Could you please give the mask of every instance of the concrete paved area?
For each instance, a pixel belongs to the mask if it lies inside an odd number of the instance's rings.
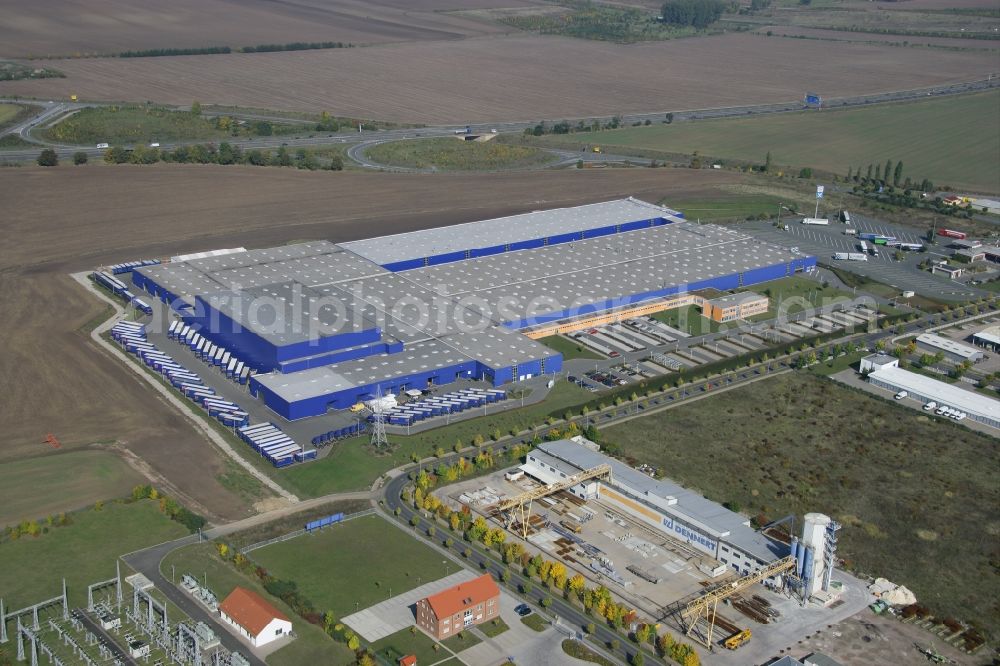
[[[343,622],[349,626],[369,642],[373,642],[407,628],[415,624],[413,607],[420,599],[476,577],[472,571],[464,570],[418,587],[343,618]]]
[[[562,641],[571,630],[560,632],[554,625],[541,632],[537,632],[523,624],[514,609],[521,601],[503,590],[501,594],[500,605],[501,617],[511,629],[493,638],[486,637],[482,632],[474,630],[482,642],[457,654],[459,658],[470,666],[491,666],[505,662],[511,656],[515,664],[573,665],[587,663],[571,657],[563,652],[561,645]]]
[[[760,625],[730,607],[720,610],[728,619],[740,625],[749,627],[753,633],[751,641],[737,651],[729,651],[718,646],[706,663],[723,666],[743,666],[747,664],[761,664],[786,653],[802,639],[818,631],[826,630],[828,626],[842,621],[864,610],[874,599],[868,592],[864,582],[842,571],[834,571],[833,581],[843,583],[844,591],[839,601],[826,608],[810,603],[803,607],[800,602],[768,591],[759,590],[754,592],[766,598],[782,614],[778,622],[767,625]]]

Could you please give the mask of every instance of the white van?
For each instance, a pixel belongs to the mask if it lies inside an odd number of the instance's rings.
[[[933,401],[927,403],[923,406],[923,410],[926,411],[931,411],[933,410],[937,407],[937,403]]]
[[[102,143],[104,142],[96,144],[96,148],[99,149],[106,149],[110,148],[110,147],[108,143]]]
[[[940,406],[935,412],[935,414],[939,416],[943,415],[948,411],[948,407],[944,406]]]
[[[907,397],[908,396],[908,392],[904,390],[899,392],[894,396],[896,400],[901,400]]]

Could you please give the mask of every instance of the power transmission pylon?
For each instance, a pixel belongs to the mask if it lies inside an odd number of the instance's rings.
[[[381,387],[377,385],[375,396],[373,403],[373,426],[371,438],[371,444],[376,448],[383,448],[388,446],[387,438],[385,430],[385,419],[384,406],[382,402],[382,397]]]

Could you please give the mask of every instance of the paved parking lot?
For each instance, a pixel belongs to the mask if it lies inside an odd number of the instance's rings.
[[[927,258],[943,258],[947,255],[940,246],[928,246],[928,252],[905,252],[903,261],[893,259],[894,249],[882,249],[878,257],[869,256],[867,262],[835,261],[832,257],[835,252],[856,252],[858,240],[855,236],[843,234],[847,226],[832,218],[829,226],[803,225],[796,216],[787,220],[788,231],[783,230],[766,221],[749,221],[740,225],[741,230],[767,241],[788,247],[798,247],[801,251],[816,255],[821,262],[832,264],[855,273],[866,276],[902,290],[911,289],[922,295],[945,300],[964,300],[980,295],[977,291],[961,283],[919,269],[918,264]],[[852,213],[852,226],[860,232],[870,232],[893,236],[902,242],[927,244],[915,231]]]

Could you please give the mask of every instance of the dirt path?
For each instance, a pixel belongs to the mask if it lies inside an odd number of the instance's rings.
[[[124,311],[117,303],[98,290],[89,280],[86,273],[76,273],[71,277],[96,297],[112,305],[115,310],[115,316],[95,328],[90,335],[91,339],[113,356],[117,356],[133,371],[169,403],[187,417],[199,432],[258,480],[277,494],[294,503],[299,501],[295,495],[286,490],[271,478],[258,470],[235,451],[228,442],[196,415],[192,413],[176,394],[151,378],[128,359],[124,353],[101,336],[123,317]]]

